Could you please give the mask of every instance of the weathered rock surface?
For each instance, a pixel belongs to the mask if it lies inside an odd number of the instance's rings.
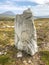
[[[37,40],[36,29],[34,23],[33,17],[32,13],[30,9],[26,10],[23,12],[23,14],[18,15],[20,14],[16,15],[15,22],[15,46],[18,48],[16,49],[22,50],[26,52],[31,55],[33,55],[38,51]]]

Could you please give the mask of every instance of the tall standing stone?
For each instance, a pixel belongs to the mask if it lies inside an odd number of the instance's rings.
[[[38,51],[37,40],[36,29],[34,23],[34,21],[32,13],[30,9],[28,9],[24,11],[23,14],[18,15],[20,14],[16,15],[15,22],[15,46],[18,48],[16,49],[22,50],[26,52],[31,55],[33,55]]]

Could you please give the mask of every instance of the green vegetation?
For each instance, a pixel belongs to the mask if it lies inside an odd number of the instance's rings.
[[[49,51],[42,51],[40,52],[41,56],[41,60],[45,63],[47,64],[45,65],[49,65]]]
[[[10,58],[8,56],[2,55],[0,57],[0,64],[3,65],[4,65],[9,62]]]
[[[0,31],[0,44],[4,45],[12,43],[14,43],[14,30],[12,31]]]
[[[15,16],[1,16],[0,14],[0,21],[14,21]]]
[[[47,42],[48,44],[49,40],[49,18],[42,18],[44,19],[39,19],[35,20],[35,24],[37,31],[37,37],[38,39],[37,40],[39,45],[43,42]]]
[[[14,28],[11,27],[11,28],[8,28],[8,27],[3,27],[3,26],[9,25],[9,26],[14,26],[14,19],[9,19],[9,20],[7,19],[7,20],[3,19],[0,20],[0,44],[1,46],[6,48],[6,45],[8,49],[7,50],[6,52],[8,53],[6,55],[0,55],[0,65],[15,65],[16,60],[18,60],[17,62],[17,65],[20,65],[21,64],[22,65],[21,63],[21,61],[16,58],[16,53],[18,52],[16,51],[15,47],[13,46],[14,45],[14,34],[15,32],[14,32]],[[38,46],[40,46],[42,44],[43,41],[45,43],[45,42],[48,43],[49,42],[49,19],[47,18],[47,19],[37,19],[37,20],[35,20],[35,25],[37,30],[37,37],[38,39],[37,40],[38,41]],[[43,62],[46,63],[46,65],[49,65],[49,51],[42,51],[42,50],[40,51],[41,59]],[[3,50],[2,51],[3,51]],[[16,59],[16,60],[15,60]],[[20,62],[20,63],[19,63]]]
[[[16,59],[12,58],[13,53],[12,49],[11,51],[6,52],[9,54],[4,55],[0,55],[0,65],[15,65],[15,60]]]

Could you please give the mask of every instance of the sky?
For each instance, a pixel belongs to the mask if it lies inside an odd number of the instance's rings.
[[[25,10],[28,8],[31,8],[32,12],[33,12],[34,16],[45,16],[49,15],[49,0],[0,0],[0,13],[2,13],[6,11],[11,11],[15,13],[16,14],[20,14]]]

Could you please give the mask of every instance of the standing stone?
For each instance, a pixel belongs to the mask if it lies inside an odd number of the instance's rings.
[[[30,9],[28,9],[24,11],[23,14],[18,15],[20,14],[16,15],[15,22],[15,46],[18,48],[16,49],[22,50],[26,52],[31,55],[33,55],[38,51],[37,40],[36,29],[34,23],[33,17],[32,13]]]

